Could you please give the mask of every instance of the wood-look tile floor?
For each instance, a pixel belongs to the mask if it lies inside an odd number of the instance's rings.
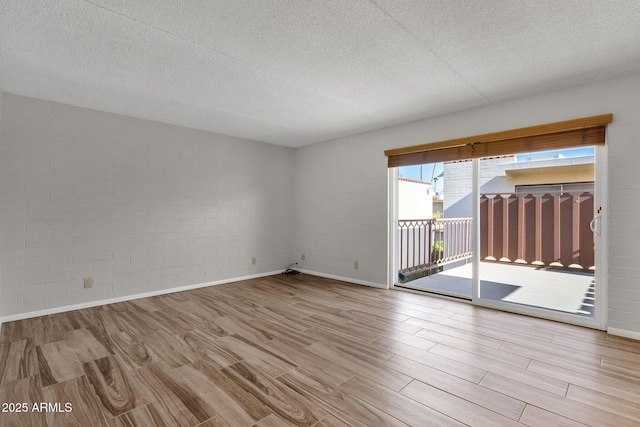
[[[606,333],[405,292],[381,290],[301,274],[294,276],[274,276],[3,324],[0,334],[0,401],[7,412],[0,412],[0,426],[340,426],[429,425],[632,426],[640,425],[640,343],[610,336]],[[42,403],[52,404],[48,411],[33,411]],[[26,402],[27,412],[15,412],[15,406]]]

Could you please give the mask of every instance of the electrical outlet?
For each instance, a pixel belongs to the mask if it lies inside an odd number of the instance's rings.
[[[359,261],[354,261],[354,269],[357,270],[359,269]]]
[[[252,257],[251,261],[252,265],[256,265],[257,259],[256,261],[256,257]]]
[[[301,254],[301,259],[303,262],[306,258],[306,255],[304,254],[305,253]]]
[[[88,278],[84,278],[84,288],[92,288],[93,286],[93,279],[90,277],[86,277]]]

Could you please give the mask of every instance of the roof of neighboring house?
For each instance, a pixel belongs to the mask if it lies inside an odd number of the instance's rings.
[[[498,169],[508,177],[520,176],[534,172],[570,170],[578,171],[579,170],[593,170],[595,162],[595,158],[592,154],[588,156],[570,157],[562,157],[550,159],[532,160],[499,165]]]
[[[431,182],[424,181],[416,179],[409,178],[403,177],[399,177],[399,180],[403,181],[416,183],[421,184],[431,185]]]

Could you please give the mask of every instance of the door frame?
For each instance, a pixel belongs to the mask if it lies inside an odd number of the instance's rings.
[[[600,209],[599,218],[600,235],[595,234],[595,303],[595,312],[594,319],[545,309],[483,299],[479,297],[480,283],[479,271],[480,261],[480,228],[479,224],[480,188],[478,176],[478,159],[473,159],[472,186],[473,208],[472,244],[473,249],[472,264],[473,272],[471,301],[466,301],[442,295],[420,291],[412,291],[438,298],[450,299],[488,308],[556,321],[597,329],[606,330],[608,315],[607,311],[608,263],[608,193],[607,166],[608,162],[607,145],[595,146],[594,182],[595,180],[594,210]],[[397,287],[399,246],[399,237],[396,231],[398,220],[398,168],[390,168],[388,173],[389,181],[389,237],[388,241],[389,269],[388,287],[407,291],[406,287]]]

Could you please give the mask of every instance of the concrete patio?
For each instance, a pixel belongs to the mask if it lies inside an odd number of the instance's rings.
[[[589,317],[594,316],[594,272],[572,271],[490,262],[480,262],[480,293],[482,298],[537,307]],[[403,284],[400,286],[471,298],[472,292],[472,263],[459,266],[450,266],[443,271],[431,276],[420,278]]]

